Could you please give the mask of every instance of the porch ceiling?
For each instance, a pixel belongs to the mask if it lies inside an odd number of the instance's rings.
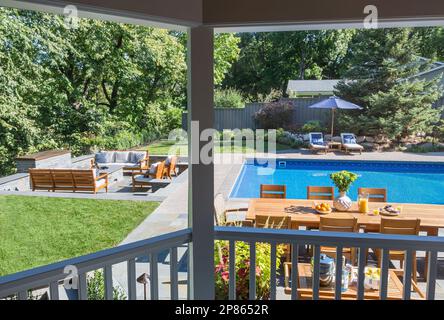
[[[375,5],[378,9],[379,19],[383,21],[395,20],[399,21],[410,20],[444,18],[444,2],[440,0],[356,0],[272,0],[204,0],[203,20],[205,24],[220,26],[236,25],[241,26],[251,26],[265,24],[271,25],[282,24],[305,23],[358,22],[362,23],[364,16],[364,8],[368,5]]]
[[[195,26],[203,24],[231,31],[270,31],[291,30],[284,25],[321,25],[331,27],[363,22],[364,15],[363,10],[366,5],[372,4],[377,6],[381,22],[402,23],[407,21],[411,24],[417,21],[422,22],[426,21],[430,24],[440,24],[444,19],[444,0],[374,0],[370,2],[366,0],[266,0],[128,0],[76,0],[72,1],[58,0],[38,0],[18,1],[2,0],[0,4],[26,3],[43,4],[62,7],[68,4],[73,4],[85,11],[110,14],[185,26]]]

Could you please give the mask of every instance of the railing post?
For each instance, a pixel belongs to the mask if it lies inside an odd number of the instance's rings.
[[[213,299],[215,295],[214,282],[214,171],[213,156],[211,148],[213,144],[212,138],[201,136],[202,132],[213,127],[214,118],[213,99],[213,29],[202,26],[190,28],[188,35],[188,110],[189,172],[189,199],[188,203],[189,213],[189,226],[192,230],[192,242],[189,246],[190,259],[189,270],[189,298],[194,300]],[[210,151],[204,152],[209,147]]]

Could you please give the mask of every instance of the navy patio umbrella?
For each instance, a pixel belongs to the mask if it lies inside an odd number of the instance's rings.
[[[353,103],[346,101],[335,96],[332,96],[332,97],[309,106],[309,108],[322,109],[331,109],[332,111],[332,115],[331,134],[333,138],[334,118],[334,114],[336,109],[354,110],[359,109],[363,109],[363,108]]]

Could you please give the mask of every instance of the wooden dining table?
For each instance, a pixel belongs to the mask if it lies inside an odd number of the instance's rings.
[[[300,229],[301,227],[318,228],[320,221],[320,216],[314,208],[314,203],[321,201],[311,200],[283,199],[251,199],[249,203],[248,210],[246,214],[246,220],[254,221],[257,214],[268,215],[288,215],[291,220],[291,229]],[[418,218],[421,220],[420,225],[420,231],[425,232],[430,236],[438,236],[439,229],[444,227],[444,205],[414,204],[404,203],[388,203],[395,207],[401,207],[401,212],[396,218]],[[329,217],[349,215],[357,218],[359,228],[367,232],[379,232],[381,219],[381,215],[374,215],[359,213],[357,202],[354,202],[351,209],[346,212],[336,212],[333,208],[333,212],[328,214]],[[369,202],[369,213],[372,213],[374,209],[383,208],[387,203]],[[330,204],[333,207],[332,201],[322,201]]]
[[[256,214],[269,215],[288,215],[291,220],[291,229],[299,229],[302,227],[315,228],[319,228],[320,220],[320,215],[314,208],[314,202],[319,203],[321,201],[311,200],[285,199],[274,199],[270,198],[266,199],[259,198],[250,200],[246,216],[246,220],[254,222]],[[396,218],[420,218],[420,231],[425,232],[429,236],[438,236],[439,229],[444,227],[444,205],[415,204],[403,203],[390,203],[394,207],[401,207],[401,212]],[[354,202],[351,209],[346,212],[338,212],[334,211],[327,216],[340,216],[349,215],[357,218],[358,227],[366,232],[379,232],[380,229],[381,215],[371,215],[364,213],[360,213],[358,209],[358,204]],[[369,202],[369,213],[376,209],[385,207],[388,203]],[[333,207],[333,201],[322,201],[327,203]],[[425,270],[427,270],[428,260],[426,257],[425,264]],[[423,278],[427,279],[427,274],[425,273]]]

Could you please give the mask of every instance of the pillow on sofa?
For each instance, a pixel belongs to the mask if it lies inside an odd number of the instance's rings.
[[[147,177],[151,175],[155,175],[157,170],[157,167],[162,163],[160,162],[156,162],[151,165],[149,170],[148,171],[145,175]]]
[[[126,163],[131,162],[130,156],[130,152],[118,151],[119,152],[115,152],[115,163]]]
[[[171,155],[167,157],[165,161],[165,165],[170,165],[171,162],[173,158],[173,156]]]
[[[102,151],[104,152],[100,152],[95,155],[95,162],[98,163],[113,163],[114,161],[114,152],[112,151]]]
[[[131,152],[130,162],[135,163],[139,163],[137,162],[141,161],[146,158],[147,153],[143,151],[138,151],[140,152]]]

